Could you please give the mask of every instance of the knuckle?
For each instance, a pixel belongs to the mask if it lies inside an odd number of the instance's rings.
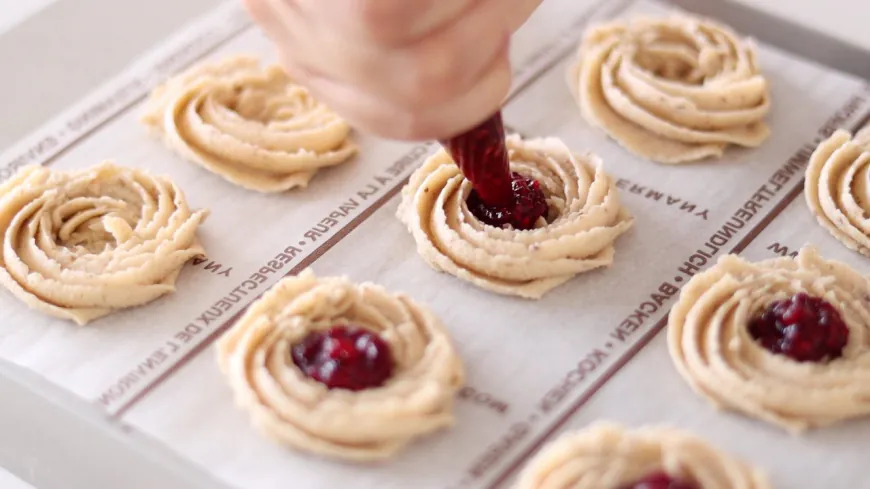
[[[357,0],[357,12],[358,20],[365,33],[377,41],[388,43],[399,43],[406,39],[406,29],[412,14],[408,7],[415,2],[405,0]]]
[[[420,55],[412,58],[411,67],[408,71],[408,96],[412,102],[423,104],[437,104],[454,96],[460,87],[462,81],[466,74],[462,65],[457,62],[460,58],[450,45],[438,45],[430,48]]]

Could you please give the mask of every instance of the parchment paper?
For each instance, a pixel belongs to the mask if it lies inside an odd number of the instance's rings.
[[[169,175],[184,189],[192,206],[210,208],[212,214],[200,232],[209,257],[184,269],[176,293],[144,307],[116,314],[84,328],[36,315],[5,293],[0,294],[0,358],[25,367],[90,402],[121,424],[150,436],[229,487],[252,489],[314,488],[445,489],[506,487],[535,450],[563,430],[579,428],[595,419],[608,418],[633,424],[664,423],[683,426],[768,470],[777,488],[870,487],[870,476],[864,476],[861,441],[870,427],[862,421],[796,439],[749,420],[716,413],[692,394],[671,366],[660,330],[682,283],[725,253],[736,252],[757,259],[794,251],[807,241],[820,246],[824,253],[870,271],[864,258],[845,249],[814,223],[799,192],[807,158],[817,142],[839,127],[854,129],[870,112],[870,91],[865,82],[767,46],[760,47],[761,63],[773,89],[772,136],[760,149],[731,149],[721,161],[671,168],[636,159],[583,120],[566,86],[566,72],[586,23],[640,13],[665,13],[670,7],[649,0],[604,1],[548,0],[514,38],[515,90],[505,109],[506,125],[526,136],[560,136],[573,150],[597,152],[617,181],[625,203],[636,217],[636,226],[618,242],[614,267],[580,276],[536,302],[494,296],[427,268],[415,252],[413,240],[395,217],[398,192],[409,174],[437,147],[433,144],[405,144],[354,134],[361,148],[358,160],[318,174],[307,190],[267,196],[241,190],[171,154],[137,123],[142,96],[156,82],[196,60],[249,52],[271,62],[271,47],[232,2],[194,24],[0,158],[0,180],[24,163],[43,163],[59,169],[80,168],[107,159]],[[398,459],[376,465],[350,465],[321,460],[277,447],[253,430],[246,414],[236,409],[214,360],[213,342],[251,301],[285,275],[310,266],[320,275],[345,275],[405,292],[432,307],[449,328],[468,367],[468,385],[460,394],[455,428],[412,444]],[[281,252],[293,258],[279,268],[269,264]]]

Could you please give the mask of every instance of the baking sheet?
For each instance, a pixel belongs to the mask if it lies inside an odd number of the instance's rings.
[[[64,169],[84,167],[108,159],[172,176],[195,206],[213,211],[200,233],[210,256],[182,272],[177,293],[142,308],[123,312],[83,328],[33,314],[6,294],[0,294],[0,357],[27,368],[88,401],[125,426],[151,436],[230,487],[268,489],[281,487],[486,488],[505,486],[534,450],[558,431],[602,417],[639,422],[682,423],[769,469],[778,487],[812,488],[838,480],[846,487],[861,480],[861,464],[838,464],[838,471],[801,471],[819,450],[748,421],[713,413],[684,386],[671,366],[659,331],[679,288],[691,274],[727,252],[744,252],[755,258],[770,256],[769,245],[800,247],[798,235],[824,242],[827,234],[813,223],[797,193],[810,150],[836,127],[853,127],[870,112],[870,90],[861,80],[763,45],[759,51],[764,71],[771,83],[774,105],[769,121],[774,135],[758,150],[731,149],[722,161],[670,168],[636,159],[583,122],[565,84],[565,72],[587,22],[640,13],[662,13],[670,7],[649,0],[588,2],[548,0],[514,39],[515,91],[504,112],[507,125],[527,136],[559,136],[573,149],[597,152],[617,181],[626,205],[638,219],[634,228],[618,241],[615,266],[578,277],[537,302],[494,296],[429,269],[415,253],[413,240],[394,216],[402,182],[436,146],[390,142],[357,133],[362,155],[352,163],[319,173],[306,191],[267,196],[242,191],[172,155],[137,123],[142,94],[159,79],[195,60],[248,52],[272,59],[271,47],[232,2],[183,32],[0,159],[0,179],[23,161]],[[338,464],[294,453],[272,445],[251,428],[246,414],[237,410],[215,364],[212,343],[248,303],[287,273],[294,273],[309,265],[320,275],[339,274],[406,292],[433,308],[453,334],[469,370],[468,386],[461,392],[455,428],[417,442],[390,463],[365,466]],[[863,259],[829,242],[835,256],[860,266]],[[293,258],[277,270],[268,265],[281,252]],[[753,446],[770,442],[781,448],[775,452]]]
[[[792,437],[775,427],[734,414],[717,412],[702,399],[692,393],[682,378],[675,374],[668,355],[665,334],[659,334],[645,348],[575,416],[560,427],[559,432],[579,429],[595,420],[608,419],[634,426],[666,423],[702,435],[705,439],[762,467],[770,474],[775,488],[870,488],[870,476],[867,472],[864,442],[870,435],[870,420],[857,420],[810,432],[799,437]],[[805,245],[815,246],[825,258],[838,260],[849,264],[862,274],[870,274],[870,261],[847,249],[816,223],[801,192],[793,192],[782,201],[782,212],[740,253],[749,260],[762,260],[792,255]]]
[[[123,410],[190,355],[208,344],[244,306],[287,273],[304,268],[366,217],[372,207],[398,192],[398,185],[436,146],[393,142],[358,134],[355,138],[362,156],[351,163],[318,175],[307,191],[278,195],[261,195],[239,189],[169,153],[158,140],[148,138],[139,121],[143,96],[165,77],[191,63],[241,53],[259,55],[266,63],[273,60],[272,48],[260,31],[252,27],[240,6],[232,1],[131,68],[130,72],[120,77],[5,154],[0,165],[0,180],[9,178],[20,165],[44,162],[58,169],[80,168],[108,159],[173,177],[194,207],[208,207],[212,213],[201,233],[209,258],[183,271],[177,286],[186,293],[167,296],[144,309],[126,310],[82,331],[22,308],[8,296],[0,297],[5,326],[0,333],[0,356],[31,369],[80,396],[99,404],[112,414]],[[553,2],[519,34],[512,55],[516,65],[515,81],[518,88],[536,75],[549,60],[577,42],[577,24],[600,12],[606,15],[611,7],[591,9],[562,0]],[[292,256],[279,270],[261,271],[280,254]],[[559,8],[568,9],[572,16],[555,16]]]

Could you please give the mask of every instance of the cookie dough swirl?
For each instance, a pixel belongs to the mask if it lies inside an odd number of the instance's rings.
[[[531,299],[539,299],[547,292],[580,273],[613,264],[615,240],[632,226],[633,220],[621,204],[613,179],[603,171],[601,159],[593,155],[575,155],[558,138],[523,140],[517,136],[509,136],[507,142],[512,170],[539,181],[550,209],[546,220],[541,219],[536,228],[528,231],[496,228],[482,223],[469,211],[466,202],[472,187],[446,152],[442,150],[431,157],[411,177],[409,183],[403,190],[398,216],[411,232],[423,259],[436,270],[448,273],[489,291]]]
[[[853,139],[848,131],[838,130],[827,140],[820,144],[812,156],[806,172],[805,195],[808,205],[820,224],[825,228],[837,239],[849,248],[870,257],[870,174],[870,131],[865,130]]]
[[[825,260],[812,248],[801,249],[796,259],[786,258],[750,263],[735,256],[725,256],[711,269],[695,276],[684,288],[677,304],[670,314],[668,339],[671,356],[678,370],[693,389],[720,408],[734,411],[772,423],[795,433],[870,414],[870,354],[867,347],[870,342],[870,282],[845,264]],[[849,340],[842,357],[825,364],[799,363],[783,355],[770,353],[754,340],[748,330],[751,320],[773,302],[791,297],[800,292],[822,298],[837,308],[849,329]]]
[[[768,138],[769,130],[763,119],[770,110],[768,83],[760,73],[755,46],[726,27],[707,19],[680,15],[663,18],[638,18],[628,22],[607,23],[590,29],[579,49],[578,62],[569,70],[569,85],[581,109],[583,117],[591,124],[601,128],[628,150],[646,159],[665,164],[677,164],[722,156],[728,144],[755,148]]]
[[[440,321],[428,310],[403,295],[390,293],[381,287],[368,283],[356,285],[343,278],[318,278],[308,270],[296,277],[286,278],[265,294],[218,342],[218,355],[221,368],[228,378],[238,405],[251,413],[254,423],[265,435],[286,446],[324,456],[360,461],[384,459],[393,455],[414,438],[452,425],[454,419],[452,411],[455,394],[464,382],[463,365]],[[304,375],[291,359],[291,348],[312,332],[325,330],[338,324],[352,325],[378,333],[389,345],[395,365],[392,378],[381,387],[358,391],[330,389]]]
[[[664,473],[683,482],[705,489],[771,489],[767,477],[760,471],[714,448],[696,437],[671,428],[651,427],[629,430],[613,423],[598,423],[580,432],[567,434],[545,448],[524,470],[515,489],[615,489],[630,486],[653,474]]]
[[[615,240],[635,222],[622,205],[613,179],[603,171],[601,160],[593,155],[575,155],[558,138],[523,140],[517,136],[509,136],[507,142],[512,170],[539,181],[550,209],[546,220],[541,219],[536,228],[528,231],[496,228],[480,222],[469,210],[465,203],[472,188],[448,154],[443,149],[430,158],[413,175],[403,191],[398,217],[407,226],[417,243],[417,251],[433,269],[448,273],[489,291],[535,300],[580,273],[613,264]]]
[[[2,256],[0,260],[0,283],[28,306],[42,313],[84,324],[117,310],[145,304],[173,291],[178,272],[188,260],[204,253],[194,234],[206,216],[206,211],[194,211],[189,208],[182,191],[166,178],[151,175],[143,171],[104,163],[91,168],[75,171],[54,171],[41,167],[26,167],[0,186],[0,231],[2,235]]]
[[[349,139],[350,128],[347,123],[314,98],[307,89],[295,83],[278,66],[260,67],[256,59],[248,57],[232,57],[219,62],[198,65],[155,89],[151,96],[142,120],[162,136],[167,145],[186,159],[199,165],[244,188],[262,192],[278,192],[307,185],[318,170],[345,162],[356,153],[356,147]]]

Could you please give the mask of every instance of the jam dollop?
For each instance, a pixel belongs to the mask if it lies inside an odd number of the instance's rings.
[[[849,330],[836,308],[823,299],[811,296],[805,293],[798,293],[788,299],[771,303],[759,316],[752,320],[749,326],[749,333],[759,344],[772,353],[784,355],[798,362],[825,362],[841,357],[849,337]]]
[[[342,389],[358,391],[382,386],[392,375],[394,364],[389,346],[383,339],[374,333],[358,327],[339,325],[324,331],[312,332],[300,342],[292,347],[291,355],[294,363],[305,375],[323,384],[330,389]]]
[[[537,181],[511,171],[508,151],[505,142],[505,133],[501,113],[497,113],[482,123],[466,132],[441,143],[449,153],[467,180],[471,182],[473,189],[466,203],[473,215],[486,224],[499,227],[509,224],[515,229],[525,230],[532,229],[539,218],[546,217],[548,210],[546,199]]]
[[[650,475],[641,480],[629,485],[624,486],[619,489],[701,489],[695,485],[674,479],[669,475],[663,472],[658,472]]]
[[[512,194],[512,202],[508,205],[487,205],[474,189],[465,202],[472,214],[483,223],[497,227],[502,227],[509,223],[513,229],[524,230],[533,229],[540,218],[547,215],[549,207],[539,182],[514,172],[511,175]]]

